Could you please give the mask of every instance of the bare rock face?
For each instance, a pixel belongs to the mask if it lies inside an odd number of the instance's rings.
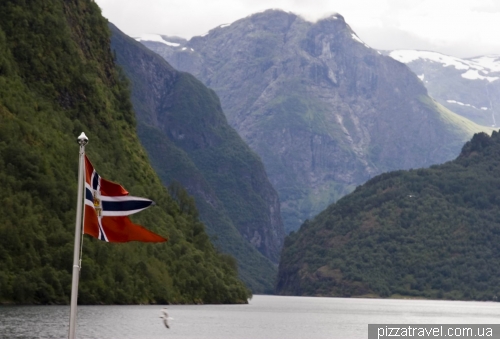
[[[301,223],[375,175],[389,170],[421,167],[450,160],[458,154],[461,146],[479,127],[473,124],[465,128],[458,117],[432,100],[419,79],[403,64],[365,45],[338,14],[314,23],[308,22],[293,14],[274,10],[269,10],[214,29],[206,35],[179,42],[178,46],[155,42],[143,42],[146,46],[160,54],[176,68],[192,73],[218,94],[229,122],[262,159],[269,177],[280,197],[283,220],[287,232],[298,229]]]

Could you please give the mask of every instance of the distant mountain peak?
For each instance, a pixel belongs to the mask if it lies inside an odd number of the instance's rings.
[[[425,85],[430,95],[440,103],[452,111],[481,125],[495,127],[500,119],[500,55],[487,55],[468,58],[459,58],[432,51],[406,50],[396,50],[386,53],[391,57],[407,65],[421,80]]]

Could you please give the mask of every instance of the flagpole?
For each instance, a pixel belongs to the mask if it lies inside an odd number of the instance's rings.
[[[76,325],[77,302],[78,294],[78,288],[80,268],[80,253],[79,253],[82,234],[81,230],[82,228],[82,222],[83,198],[85,165],[84,160],[85,150],[85,146],[88,142],[88,139],[83,131],[78,138],[78,142],[80,146],[79,157],[78,184],[77,207],[75,229],[74,254],[72,276],[71,303],[69,332],[68,339],[75,339]]]

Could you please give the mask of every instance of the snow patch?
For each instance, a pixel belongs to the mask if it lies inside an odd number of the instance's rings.
[[[468,59],[462,59],[435,52],[412,50],[395,50],[390,53],[389,56],[400,62],[407,64],[419,60],[434,62],[442,64],[443,67],[447,67],[451,66],[458,70],[462,70],[467,71],[461,74],[463,78],[471,80],[486,80],[490,82],[496,81],[500,77],[491,77],[479,74],[480,71],[483,74],[488,74],[491,72],[500,72],[500,56],[485,56]]]
[[[187,49],[186,47],[183,47],[182,50],[183,51]]]
[[[356,41],[360,42],[360,43],[364,44],[364,42],[360,39],[359,38],[355,33],[351,33],[352,38]]]
[[[421,74],[423,75],[417,75],[420,80],[423,81],[424,81],[425,75],[426,74]]]
[[[160,35],[156,34],[144,34],[138,37],[135,37],[135,40],[140,41],[148,41],[159,42],[165,44],[169,46],[176,47],[180,46],[180,44],[179,43],[175,43],[164,40]]]
[[[477,64],[487,69],[491,72],[500,72],[500,56],[496,55],[492,56],[483,56],[474,58],[466,59]]]
[[[443,64],[443,67],[453,66],[459,70],[467,70],[470,66],[461,59],[449,56],[434,52],[411,50],[397,50],[390,52],[389,56],[400,62],[405,63],[410,63],[419,59],[428,60],[433,62],[437,62]]]
[[[469,69],[468,71],[460,75],[464,78],[472,80],[488,80],[490,83],[499,79],[499,77],[489,77],[480,75],[477,70],[475,70]]]
[[[463,106],[465,105],[461,102],[460,102],[453,100],[447,100],[448,103],[455,103]]]
[[[475,109],[479,109],[473,105],[469,104],[466,104],[458,101],[452,100],[447,100],[448,103],[452,103],[457,104],[461,106],[471,107]],[[481,107],[481,109],[486,110],[488,109],[485,107]]]
[[[351,35],[352,39],[360,43],[369,48],[369,46],[360,39],[355,33],[351,33]]]
[[[228,23],[230,24],[223,24],[218,27],[220,28],[224,28],[229,26],[232,24]]]
[[[488,110],[488,108],[486,107],[481,107],[481,110]]]
[[[163,40],[165,41],[163,42],[167,45],[175,47],[181,46],[180,45],[179,43],[175,43]]]

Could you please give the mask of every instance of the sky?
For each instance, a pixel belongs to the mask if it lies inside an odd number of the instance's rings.
[[[494,0],[167,0],[94,0],[100,7],[104,16],[130,37],[148,33],[182,37],[188,39],[194,36],[201,35],[222,24],[230,23],[258,12],[273,8],[292,12],[301,16],[305,19],[313,22],[334,13],[339,13],[363,41],[373,48],[386,50],[403,49],[414,49],[434,51],[458,57],[470,57],[489,54],[500,54],[500,0]]]

